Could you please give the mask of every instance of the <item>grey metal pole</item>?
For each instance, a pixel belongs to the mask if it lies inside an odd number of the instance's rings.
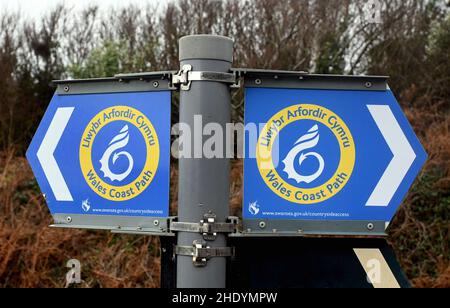
[[[179,158],[179,187],[178,218],[180,222],[200,223],[206,213],[211,212],[217,215],[217,222],[225,222],[229,214],[229,188],[230,164],[229,159],[223,158],[206,159],[202,154],[202,158]],[[194,138],[194,118],[202,115],[203,127],[209,123],[219,123],[225,132],[226,124],[230,122],[231,112],[230,108],[231,102],[230,89],[229,85],[220,82],[202,81],[193,81],[189,90],[180,92],[180,122],[188,124],[192,131],[192,138]],[[233,58],[233,40],[222,36],[206,35],[196,35],[180,38],[180,58],[181,66],[188,64],[192,65],[193,71],[229,72]],[[205,267],[195,267],[192,257],[178,255],[177,260],[177,288],[226,288],[226,258],[211,258]],[[182,232],[178,232],[178,246],[192,246],[195,240],[204,240],[201,234]],[[217,239],[207,244],[211,247],[226,247],[226,235],[218,234]],[[192,140],[192,156],[196,150]],[[226,157],[225,140],[224,135],[224,157]],[[202,147],[207,137],[203,137]]]

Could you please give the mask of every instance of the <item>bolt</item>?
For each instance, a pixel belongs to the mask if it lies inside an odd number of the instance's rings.
[[[259,223],[259,227],[262,229],[265,229],[266,227],[266,223],[262,221],[262,222]]]
[[[66,218],[67,223],[71,223],[72,222],[72,218],[70,216]]]
[[[366,82],[365,85],[366,88],[371,88],[373,86],[372,82]]]
[[[375,227],[373,223],[369,223],[367,226],[368,230],[372,231],[372,229],[373,231]]]
[[[70,87],[67,85],[65,86],[64,87],[64,92],[69,92],[70,91]]]
[[[255,82],[255,84],[260,85],[262,84],[262,80],[260,79],[256,79]]]
[[[157,220],[156,220],[153,222],[154,226],[159,226],[160,222]]]
[[[159,82],[158,81],[154,81],[153,83],[153,87],[156,88],[160,87],[159,86]]]

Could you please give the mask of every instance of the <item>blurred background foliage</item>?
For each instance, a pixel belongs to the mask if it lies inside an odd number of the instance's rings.
[[[118,287],[134,286],[158,287],[158,239],[117,236],[97,232],[52,230],[48,228],[50,217],[24,156],[25,151],[54,92],[51,81],[57,79],[103,77],[121,73],[178,69],[178,38],[190,34],[217,34],[233,37],[236,42],[234,67],[297,70],[327,74],[370,74],[391,76],[390,84],[430,156],[428,163],[408,196],[390,228],[390,239],[408,276],[416,287],[450,287],[449,217],[450,213],[450,28],[449,2],[442,0],[382,0],[381,22],[375,25],[364,18],[364,0],[229,0],[219,1],[197,0],[179,0],[162,7],[130,7],[104,12],[94,5],[76,13],[66,6],[55,7],[39,20],[26,20],[17,12],[0,12],[0,286],[64,286],[64,264],[68,259],[79,258],[85,266],[83,286]],[[242,161],[234,161],[230,202],[234,212],[238,213],[242,202]],[[243,91],[236,91],[233,96],[233,120],[243,120]],[[177,170],[172,168],[171,204],[176,208],[177,196]]]

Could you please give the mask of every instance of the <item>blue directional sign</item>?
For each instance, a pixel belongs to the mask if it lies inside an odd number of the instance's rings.
[[[171,94],[167,91],[155,92],[118,93],[77,95],[55,95],[40,125],[28,151],[27,156],[53,217],[66,217],[66,225],[77,217],[76,225],[102,226],[106,228],[110,225],[120,227],[119,223],[126,226],[129,221],[120,221],[119,217],[168,217],[169,201],[169,190],[170,106]],[[86,223],[82,216],[91,216]],[[144,220],[136,219],[136,226]]]
[[[247,132],[246,147],[243,219],[250,221],[276,220],[278,226],[282,226],[282,221],[305,221],[305,229],[319,229],[326,233],[330,227],[337,232],[345,230],[359,232],[362,228],[375,229],[374,222],[382,223],[383,229],[389,223],[425,162],[427,156],[391,91],[371,91],[258,88],[246,88],[246,128],[255,126],[260,128],[255,136]],[[329,221],[328,227],[311,227],[311,221]],[[294,227],[302,233],[301,224],[296,223]],[[263,223],[256,227],[262,229],[267,225]],[[355,221],[365,222],[359,226]]]

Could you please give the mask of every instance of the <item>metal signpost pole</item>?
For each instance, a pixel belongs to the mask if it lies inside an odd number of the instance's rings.
[[[191,224],[198,223],[205,219],[205,215],[216,215],[215,222],[224,223],[229,214],[229,178],[230,164],[228,158],[216,158],[210,159],[205,157],[203,151],[204,138],[199,139],[204,127],[209,123],[218,123],[225,130],[226,124],[230,122],[230,110],[231,100],[229,84],[220,80],[211,81],[216,77],[230,72],[233,55],[233,41],[225,37],[209,35],[184,36],[180,41],[180,58],[182,71],[189,72],[185,74],[180,93],[180,122],[188,125],[192,130],[191,158],[180,157],[179,164],[179,186],[178,221]],[[226,283],[226,257],[221,257],[212,258],[203,264],[195,264],[192,256],[177,254],[177,288],[224,288]],[[192,247],[196,241],[200,247],[208,248],[226,247],[226,235],[218,233],[216,239],[205,242],[204,236],[200,233],[178,231],[178,247]]]

